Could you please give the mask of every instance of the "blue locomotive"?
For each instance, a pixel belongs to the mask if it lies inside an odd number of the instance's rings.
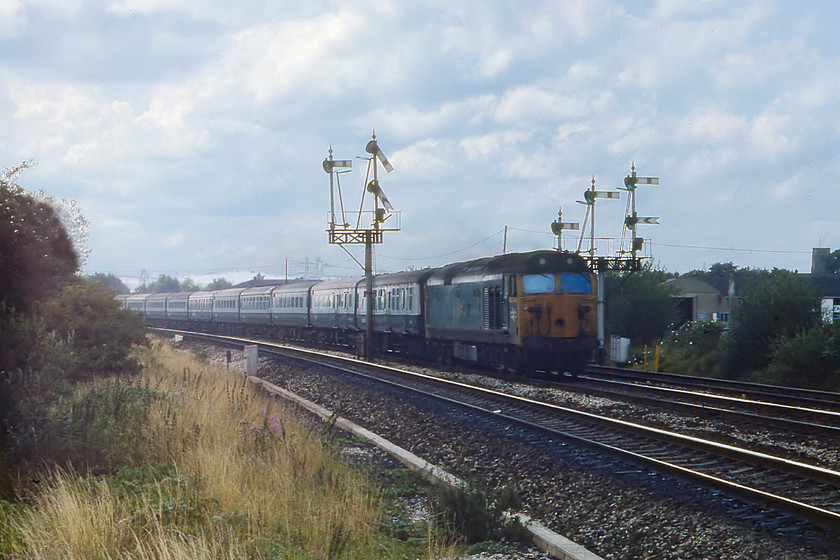
[[[483,258],[424,270],[375,275],[373,293],[375,348],[382,353],[397,353],[449,362],[456,360],[478,363],[524,374],[538,371],[578,373],[591,359],[597,344],[597,301],[594,273],[578,254],[545,250]],[[118,295],[123,307],[141,312],[150,323],[163,326],[360,348],[366,325],[365,278],[294,282],[278,285],[187,293]]]

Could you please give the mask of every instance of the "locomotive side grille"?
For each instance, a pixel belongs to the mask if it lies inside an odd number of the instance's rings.
[[[482,292],[482,329],[502,329],[504,325],[502,291],[501,287],[483,287]]]

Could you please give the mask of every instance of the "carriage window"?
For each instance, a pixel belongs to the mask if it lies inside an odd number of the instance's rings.
[[[532,294],[553,293],[555,290],[555,284],[554,275],[550,274],[540,274],[536,275],[523,275],[523,292],[526,294]]]
[[[566,293],[591,293],[592,289],[590,276],[586,274],[568,273],[560,274],[560,282],[561,292]]]

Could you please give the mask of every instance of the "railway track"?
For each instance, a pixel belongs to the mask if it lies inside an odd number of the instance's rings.
[[[820,408],[814,408],[814,398],[778,397],[779,402],[764,398],[765,393],[756,391],[734,395],[725,390],[721,393],[715,392],[713,384],[704,384],[704,390],[682,387],[673,382],[667,385],[655,384],[628,376],[622,379],[586,375],[573,382],[552,382],[550,386],[581,394],[595,395],[618,400],[629,400],[648,406],[677,409],[700,417],[718,416],[727,418],[729,422],[748,423],[808,435],[840,440],[840,403],[833,407],[827,399],[819,401]]]
[[[252,340],[201,334],[202,339],[238,345],[257,344],[262,351],[285,356],[364,377],[372,382],[385,384],[394,389],[437,400],[499,422],[517,426],[530,433],[539,433],[545,438],[587,448],[638,466],[643,469],[677,476],[773,510],[783,512],[833,530],[840,530],[840,472],[793,460],[604,416],[476,386],[349,358]]]
[[[840,413],[840,393],[771,385],[723,379],[705,378],[677,374],[592,365],[587,368],[584,379],[604,381],[610,380],[654,387],[690,390],[700,394],[704,393],[789,406]]]

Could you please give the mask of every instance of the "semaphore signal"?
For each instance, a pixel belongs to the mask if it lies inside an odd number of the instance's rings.
[[[659,177],[637,177],[634,161],[631,165],[631,174],[624,178],[624,189],[629,192],[628,203],[629,210],[625,218],[624,225],[631,233],[631,243],[630,250],[632,263],[637,263],[637,258],[636,253],[642,249],[644,240],[643,238],[637,237],[636,226],[640,224],[656,225],[659,224],[659,217],[638,217],[636,210],[636,189],[638,185],[659,185]]]

